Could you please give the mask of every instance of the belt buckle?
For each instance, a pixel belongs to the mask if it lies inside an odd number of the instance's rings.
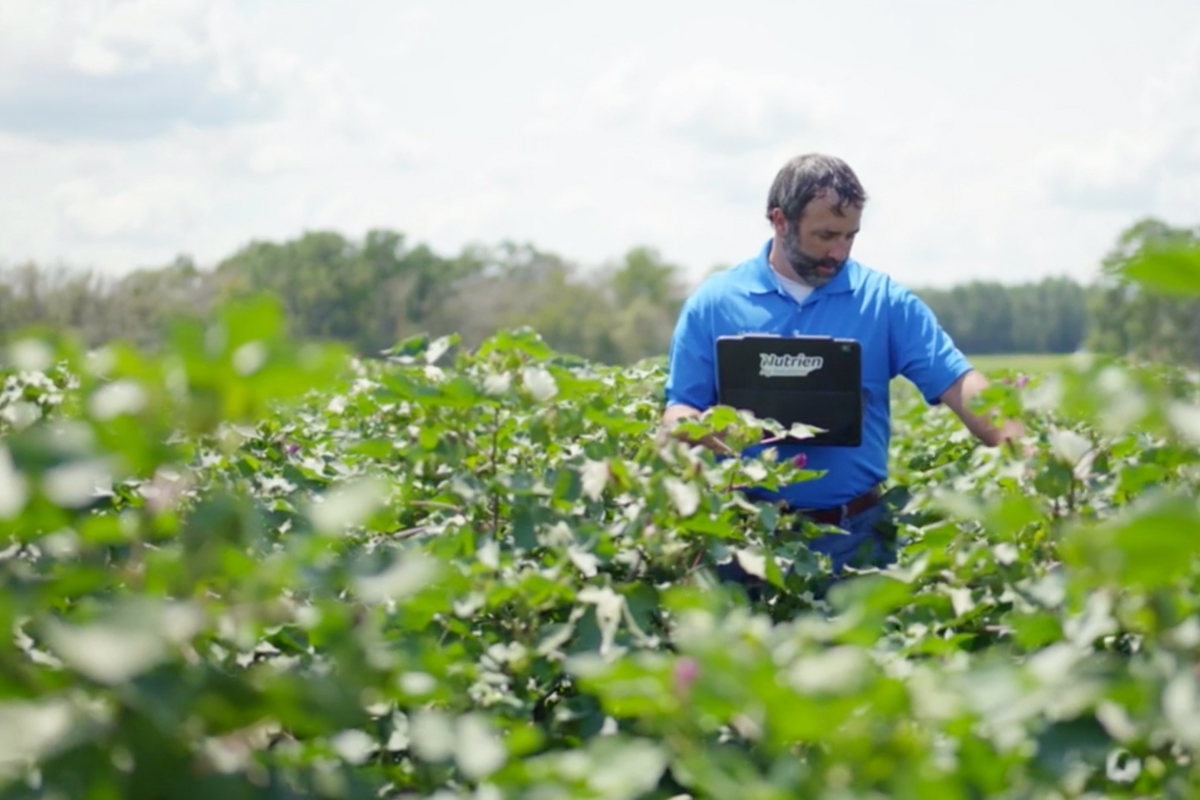
[[[807,508],[803,509],[793,509],[800,517],[807,517],[815,522],[825,519],[834,518],[833,522],[824,522],[819,524],[828,524],[836,526],[843,526],[851,515],[851,500],[837,506],[820,509]]]
[[[828,507],[821,509],[807,509],[803,515],[820,524],[840,527],[844,525],[849,515],[849,505],[844,503],[838,506]]]

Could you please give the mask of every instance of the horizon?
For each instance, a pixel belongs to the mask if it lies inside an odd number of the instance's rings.
[[[253,237],[213,260],[204,262],[196,260],[188,253],[180,253],[161,264],[141,264],[119,271],[98,269],[93,265],[62,262],[9,261],[0,256],[0,273],[32,265],[41,270],[61,270],[73,275],[90,275],[107,280],[118,280],[137,273],[171,269],[180,261],[185,260],[200,273],[214,273],[225,262],[234,258],[251,246],[261,244],[281,246],[300,241],[306,235],[327,233],[341,236],[355,246],[363,244],[364,235],[352,236],[334,229],[310,229],[291,237],[272,239]],[[426,245],[439,258],[452,259],[475,247],[492,248],[508,243],[535,248],[539,253],[557,258],[574,271],[575,278],[589,278],[610,267],[619,267],[627,253],[636,248],[656,249],[651,244],[636,244],[626,251],[595,262],[583,262],[567,253],[543,249],[535,242],[497,240],[493,242],[466,242],[461,250],[440,251],[427,241],[410,237],[405,231],[395,228],[376,228],[404,235],[406,251]],[[1070,280],[1085,288],[1094,286],[1102,277],[1098,269],[1093,275],[1077,276],[1066,273],[1036,275],[1019,281],[1009,281],[996,277],[966,276],[954,283],[937,285],[908,282],[903,284],[908,288],[921,291],[946,291],[974,284],[989,284],[1011,289],[1038,284],[1048,280]],[[689,269],[687,265],[671,262],[663,258],[664,263],[670,263],[679,269],[678,276],[686,280],[685,293],[690,293],[717,268],[729,268],[737,264],[714,265],[708,270]],[[851,253],[851,258],[871,269],[871,264],[864,264]]]

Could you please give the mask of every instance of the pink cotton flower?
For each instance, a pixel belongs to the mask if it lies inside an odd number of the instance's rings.
[[[675,662],[672,678],[672,687],[676,694],[683,694],[690,690],[698,678],[699,672],[699,665],[692,657],[682,657]]]
[[[801,453],[792,459],[792,463],[796,468],[803,469],[807,463],[807,453]]]

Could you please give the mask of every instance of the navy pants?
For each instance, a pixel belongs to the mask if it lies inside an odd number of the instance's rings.
[[[832,563],[831,585],[847,566],[860,567],[885,567],[896,562],[897,554],[895,536],[886,518],[887,508],[882,502],[846,519],[837,527],[846,533],[829,533],[807,540],[806,544],[812,550],[829,556]],[[745,572],[736,559],[717,565],[717,575],[722,580],[741,584],[746,587],[752,601],[759,598],[763,581]]]

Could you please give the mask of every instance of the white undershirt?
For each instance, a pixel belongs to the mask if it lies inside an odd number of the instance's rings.
[[[785,290],[794,297],[799,304],[813,291],[813,287],[795,280],[788,278],[777,272],[776,276]]]

